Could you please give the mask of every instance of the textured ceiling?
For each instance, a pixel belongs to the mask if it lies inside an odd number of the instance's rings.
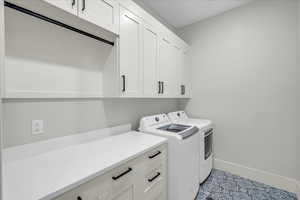
[[[253,0],[136,0],[141,2],[145,5],[160,15],[168,23],[176,28],[180,28],[193,23],[204,19],[210,17],[217,15],[229,10],[243,5]]]

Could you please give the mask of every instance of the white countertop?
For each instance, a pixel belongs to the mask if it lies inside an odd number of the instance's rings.
[[[91,179],[96,177],[121,164],[144,153],[148,150],[166,142],[165,138],[155,136],[133,131],[127,133],[115,136],[111,136],[103,139],[87,143],[75,145],[26,158],[12,161],[4,163],[3,170],[3,186],[4,200],[18,200],[22,199],[27,200],[50,199]]]

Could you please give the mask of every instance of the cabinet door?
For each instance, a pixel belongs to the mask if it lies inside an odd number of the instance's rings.
[[[77,0],[43,0],[47,2],[48,2],[48,3],[53,5],[68,12],[72,14],[77,15],[77,9],[78,5],[77,4]]]
[[[171,64],[170,68],[171,68],[169,77],[170,87],[170,95],[173,97],[179,97],[180,95],[181,76],[181,62],[182,52],[179,46],[178,46],[174,44],[173,43],[172,48],[171,61],[170,59]]]
[[[78,14],[79,17],[97,25],[106,29],[114,33],[118,34],[119,14],[119,4],[114,0],[77,0],[79,1]]]
[[[144,96],[153,97],[153,96],[157,96],[159,91],[159,86],[157,76],[158,54],[158,34],[151,25],[144,24],[143,35],[143,76]]]
[[[109,179],[105,176],[101,176],[82,185],[81,185],[74,189],[65,193],[62,195],[52,200],[76,200],[80,199],[85,200],[85,199],[92,200],[96,200],[107,199],[110,197],[111,185],[111,180]]]
[[[126,190],[120,193],[110,200],[136,200],[134,199],[133,188],[131,187]],[[105,200],[107,199],[102,199]]]
[[[187,50],[183,50],[181,54],[181,90],[180,92],[182,97],[190,97],[191,93],[191,85],[192,87],[191,80],[191,74],[189,62],[187,54],[188,52]]]
[[[142,20],[128,10],[120,6],[120,53],[119,57],[120,61],[121,86],[122,96],[128,96],[135,97],[141,95],[142,87],[142,45],[141,41],[143,27],[142,26]]]
[[[167,198],[166,199],[166,194],[162,192],[163,193],[161,193],[156,196],[152,197],[153,196],[149,197],[145,197],[147,198],[144,200],[166,200]]]
[[[170,80],[171,63],[170,62],[172,57],[171,56],[171,41],[166,38],[162,37],[159,41],[159,58],[158,77],[160,82],[161,80],[162,84],[162,91],[160,95],[165,97],[169,97],[171,96],[171,92],[170,88],[171,84],[169,80]]]

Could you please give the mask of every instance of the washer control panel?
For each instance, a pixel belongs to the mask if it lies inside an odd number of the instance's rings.
[[[168,113],[168,117],[170,118],[172,122],[175,122],[179,120],[188,119],[188,118],[187,114],[183,111],[178,111],[174,112]]]
[[[160,115],[155,115],[151,116],[143,117],[140,122],[140,129],[142,128],[155,126],[161,124],[167,123],[171,123],[171,121],[166,114],[158,114]]]

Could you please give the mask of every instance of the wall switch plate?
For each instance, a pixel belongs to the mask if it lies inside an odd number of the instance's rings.
[[[35,135],[41,134],[44,133],[44,121],[42,120],[32,120],[32,134]]]

